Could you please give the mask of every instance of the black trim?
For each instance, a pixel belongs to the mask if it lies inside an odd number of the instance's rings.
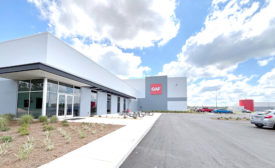
[[[27,71],[34,70],[40,70],[48,72],[56,75],[70,79],[76,81],[89,85],[91,89],[94,89],[102,91],[116,95],[128,98],[136,99],[135,97],[122,93],[112,89],[98,84],[82,78],[63,71],[53,67],[46,65],[42,63],[32,63],[30,64],[19,65],[15,66],[5,67],[0,68],[0,74],[12,73],[17,72]]]

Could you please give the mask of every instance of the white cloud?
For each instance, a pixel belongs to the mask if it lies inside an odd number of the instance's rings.
[[[180,25],[178,20],[175,15],[176,0],[137,0],[133,1],[129,0],[118,0],[114,1],[102,0],[83,0],[79,1],[71,0],[27,0],[36,5],[44,18],[49,20],[49,25],[56,34],[58,36],[68,38],[79,36],[91,39],[93,41],[101,42],[107,40],[108,40],[114,45],[124,48],[149,47],[155,44],[162,45],[166,43],[171,39],[176,36]]]
[[[119,48],[139,48],[148,47],[156,45],[163,45],[176,36],[180,25],[178,20],[175,15],[176,0],[141,0],[133,1],[117,0],[115,1],[101,0],[27,0],[34,4],[40,11],[42,18],[47,19],[50,30],[60,38],[70,39],[74,41],[73,46],[77,49],[102,66],[122,78],[135,77],[142,77],[151,69],[146,66],[141,66],[141,58],[131,53],[124,52]]]
[[[265,73],[257,82],[255,86],[249,83],[255,76],[253,75],[249,77],[242,76],[242,77],[238,76],[234,76],[232,73],[228,75],[232,77],[227,77],[223,79],[205,79],[199,82],[195,82],[191,83],[188,87],[189,92],[188,93],[188,105],[193,106],[216,106],[216,93],[218,100],[218,106],[229,106],[233,105],[238,104],[239,99],[243,99],[248,98],[253,99],[257,102],[275,102],[275,68],[269,72]],[[233,78],[235,80],[230,80]]]
[[[224,76],[239,66],[238,64],[252,58],[257,58],[269,56],[275,53],[275,38],[272,37],[275,33],[275,17],[274,13],[275,9],[275,1],[268,0],[264,1],[265,5],[261,5],[260,2],[251,1],[225,0],[215,0],[212,4],[212,12],[207,17],[204,23],[204,28],[198,33],[188,39],[182,48],[182,52],[179,53],[176,60],[164,65],[161,74],[166,74],[175,76],[178,75],[180,76],[185,75],[193,80],[202,77],[213,77]]]
[[[274,57],[270,57],[270,58],[259,60],[256,62],[260,65],[258,66],[265,66],[274,59]]]
[[[138,56],[136,56],[132,53],[127,53],[123,52],[118,48],[114,46],[110,46],[97,44],[84,44],[83,41],[82,41],[77,38],[74,38],[72,46],[97,63],[116,75],[121,78],[130,78],[143,77],[146,72],[150,71],[150,68],[146,66],[141,66],[141,58]]]

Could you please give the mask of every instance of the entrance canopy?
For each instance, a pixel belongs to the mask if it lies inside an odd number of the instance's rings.
[[[4,67],[0,68],[0,77],[16,80],[28,80],[33,79],[46,78],[59,81],[81,87],[88,87],[94,90],[105,92],[123,97],[128,98],[134,98],[135,100],[135,97],[130,96],[112,89],[95,83],[79,77],[68,73],[57,69],[47,65],[40,63],[31,63],[33,64],[17,65],[18,66]]]

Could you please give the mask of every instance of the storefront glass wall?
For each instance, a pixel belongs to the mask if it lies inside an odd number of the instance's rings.
[[[43,88],[43,79],[36,79],[32,80],[18,81],[18,92],[17,111],[17,117],[19,117],[23,115],[28,114],[32,115],[34,118],[38,118],[42,113],[42,108]]]
[[[120,97],[118,97],[117,106],[117,111],[119,114],[120,110]]]
[[[55,115],[62,116],[66,115],[71,116],[79,116],[80,114],[80,88],[78,87],[59,82],[48,80],[48,88],[46,111],[46,115],[49,117]],[[58,99],[58,94],[59,96],[59,102]],[[57,106],[58,108],[58,114],[57,111]],[[56,103],[60,102],[59,103],[59,104]]]
[[[97,113],[96,109],[97,111],[97,92],[96,91],[92,91],[91,94],[91,113],[89,114],[94,115],[98,114]]]
[[[111,112],[111,95],[108,94],[107,97],[107,114],[110,114]]]

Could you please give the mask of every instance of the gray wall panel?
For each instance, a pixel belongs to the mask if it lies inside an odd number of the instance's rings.
[[[17,82],[13,80],[9,80],[0,78],[0,114],[7,114],[5,113],[15,114],[16,116],[17,106],[17,95],[18,87]]]
[[[139,106],[142,110],[146,111],[153,110],[167,110],[167,76],[155,76],[153,77],[146,77],[145,82],[145,99],[139,99]],[[162,93],[159,95],[152,95],[151,92],[151,84],[162,84]]]
[[[82,87],[81,90],[80,106],[80,116],[88,116],[90,115],[91,105],[91,89]]]

